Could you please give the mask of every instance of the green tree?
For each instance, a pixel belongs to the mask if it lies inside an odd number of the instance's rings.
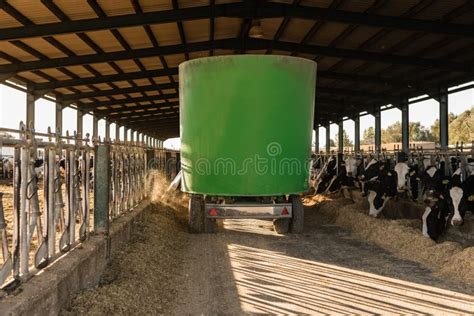
[[[462,113],[458,116],[450,123],[448,128],[449,136],[449,143],[454,144],[457,142],[471,142],[474,138],[474,107]]]
[[[409,136],[410,141],[434,141],[435,139],[433,135],[431,133],[429,129],[424,126],[419,122],[410,122],[409,124],[409,128],[410,138]]]
[[[409,135],[410,133],[409,140],[412,141],[434,141],[434,137],[429,129],[424,126],[419,122],[409,122]],[[385,129],[382,129],[382,143],[397,143],[402,142],[402,130],[401,123],[398,121],[389,126]]]
[[[349,147],[353,146],[353,142],[350,139],[346,131],[344,129],[343,132],[343,146],[345,147]],[[335,145],[336,144],[338,144],[338,142],[339,136],[337,132],[335,139],[334,140]]]
[[[330,147],[336,147],[336,144],[334,140],[332,139],[330,139]]]
[[[373,127],[369,127],[368,129],[364,130],[363,134],[363,138],[362,143],[365,145],[371,145],[375,143],[375,131]]]
[[[472,106],[471,109],[465,111],[458,116],[449,112],[448,121],[449,144],[454,144],[457,142],[471,142],[474,138],[474,106]],[[438,118],[430,128],[430,129],[435,141],[439,143],[439,135],[440,123]]]
[[[386,129],[382,129],[382,143],[398,143],[402,141],[402,132],[401,123],[398,121],[393,124],[389,126]]]
[[[440,126],[439,118],[438,120],[437,118],[432,126],[431,124],[430,131],[434,138],[437,143],[439,140],[439,124]],[[448,124],[449,124],[457,118],[456,114],[450,113],[448,115]]]

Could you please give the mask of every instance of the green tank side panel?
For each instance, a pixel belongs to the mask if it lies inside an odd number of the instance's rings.
[[[182,63],[179,67],[180,103],[181,162],[183,171],[183,183],[182,187],[184,192],[215,195],[250,196],[281,195],[306,191],[309,174],[308,168],[311,149],[316,79],[316,63],[306,59],[282,56],[243,55],[202,58]]]

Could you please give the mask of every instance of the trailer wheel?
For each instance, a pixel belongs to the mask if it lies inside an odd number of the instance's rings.
[[[273,225],[275,232],[277,232],[279,234],[287,234],[289,230],[290,224],[290,219],[288,218],[279,218],[273,220]]]
[[[190,197],[188,210],[189,212],[189,228],[192,233],[202,233],[204,229],[204,201],[203,197],[197,195],[193,195]]]
[[[290,228],[289,228],[291,233],[302,233],[304,228],[304,208],[301,199],[302,198],[298,195],[290,195],[290,200],[292,204],[292,217],[290,223]]]
[[[216,219],[208,218],[207,218],[205,213],[203,213],[204,221],[204,232],[207,233],[215,233],[217,230],[217,223]]]

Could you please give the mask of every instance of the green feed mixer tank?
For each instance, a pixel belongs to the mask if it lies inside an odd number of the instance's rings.
[[[284,56],[258,55],[238,55],[201,58],[182,63],[179,67],[180,99],[181,166],[182,170],[181,187],[183,191],[191,194],[189,206],[189,224],[193,232],[212,232],[216,226],[216,219],[231,218],[259,218],[272,219],[276,231],[280,233],[303,231],[303,207],[299,194],[307,190],[308,185],[314,112],[316,77],[316,63],[307,59]]]

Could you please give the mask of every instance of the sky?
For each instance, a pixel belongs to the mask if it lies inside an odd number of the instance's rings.
[[[4,85],[0,85],[0,127],[18,129],[20,121],[25,120],[26,114],[26,93]],[[437,101],[431,99],[426,101],[421,102],[410,105],[409,119],[413,122],[421,122],[422,125],[429,128],[439,116],[439,106]],[[35,113],[35,123],[37,132],[46,132],[49,125],[54,132],[55,128],[55,103],[44,99],[40,99],[36,102]],[[449,111],[457,115],[474,106],[474,88],[460,92],[454,93],[449,95]],[[64,136],[67,129],[71,135],[76,129],[77,115],[75,109],[66,107],[63,111],[63,125],[62,132]],[[401,111],[397,109],[392,109],[381,112],[381,119],[383,129],[397,121],[401,121]],[[374,117],[370,115],[365,115],[360,117],[361,133],[361,137],[364,130],[371,126],[374,126]],[[93,117],[89,114],[85,114],[83,124],[83,132],[92,135]],[[354,139],[354,123],[351,119],[344,122],[344,128],[352,142]],[[179,149],[179,138],[175,138],[164,141],[164,146],[167,148]],[[325,144],[326,134],[325,128],[320,128],[320,148],[324,148]],[[99,120],[99,135],[101,138],[105,137],[105,120]],[[335,139],[338,129],[336,124],[332,124],[330,130],[331,139]],[[115,124],[111,124],[111,137],[115,140]],[[122,126],[120,129],[120,139],[124,140],[124,130]]]

